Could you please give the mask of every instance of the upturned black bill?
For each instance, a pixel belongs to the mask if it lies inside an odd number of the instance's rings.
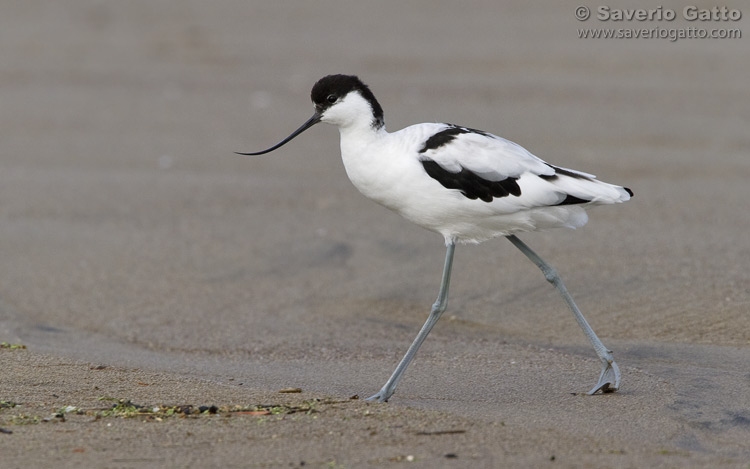
[[[303,132],[317,123],[320,122],[321,116],[317,112],[299,128],[286,138],[277,144],[265,150],[257,152],[249,153],[234,152],[239,155],[251,156],[256,155],[261,155],[272,151],[282,146],[290,141]]]

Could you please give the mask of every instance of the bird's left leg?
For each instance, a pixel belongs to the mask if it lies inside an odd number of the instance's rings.
[[[441,284],[437,300],[433,305],[430,313],[426,321],[420,331],[393,373],[385,384],[378,393],[366,399],[380,402],[387,402],[394,392],[397,385],[406,369],[433,327],[447,308],[447,303],[450,280],[455,248],[455,243],[451,240],[447,245],[446,254]]]
[[[528,258],[541,269],[547,279],[560,293],[573,313],[576,320],[593,346],[603,365],[599,380],[596,386],[587,393],[594,394],[600,390],[604,393],[614,392],[619,388],[621,375],[618,367],[613,358],[612,351],[608,350],[602,343],[588,323],[573,300],[555,269],[548,264],[524,243],[513,234],[506,237]]]

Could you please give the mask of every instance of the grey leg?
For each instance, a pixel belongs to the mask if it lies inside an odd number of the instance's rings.
[[[604,393],[616,391],[620,385],[620,371],[614,360],[612,352],[605,347],[589,325],[573,300],[555,269],[548,264],[524,243],[513,234],[506,237],[525,255],[542,270],[546,278],[560,293],[573,313],[576,320],[593,346],[603,365],[599,380],[596,386],[587,393],[592,395],[600,390]]]
[[[391,376],[379,392],[366,400],[376,400],[380,402],[386,402],[393,394],[397,385],[406,369],[433,327],[437,322],[447,307],[447,300],[452,266],[455,247],[455,243],[452,242],[447,245],[446,255],[441,284],[437,300],[433,305],[430,313],[426,321],[413,342]]]

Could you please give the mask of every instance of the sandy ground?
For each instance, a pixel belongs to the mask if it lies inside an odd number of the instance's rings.
[[[573,15],[578,2],[406,2],[246,2],[229,1],[9,2],[0,17],[0,338],[27,349],[0,348],[0,467],[354,467],[404,465],[419,467],[750,467],[750,255],[748,198],[750,170],[750,51],[745,40],[578,39],[578,27],[747,28],[747,17],[737,22],[578,22]],[[587,318],[616,357],[624,375],[621,392],[585,397],[600,371],[596,357],[561,300],[533,266],[504,239],[457,249],[449,310],[428,339],[389,404],[371,404],[351,397],[373,394],[388,377],[425,318],[436,293],[443,260],[442,237],[413,226],[358,194],[344,175],[335,128],[317,127],[274,154],[246,160],[231,152],[266,149],[310,117],[309,88],[322,75],[341,72],[361,75],[380,99],[390,131],[422,121],[447,121],[493,132],[518,142],[551,163],[583,170],[635,190],[635,198],[625,205],[592,210],[590,223],[581,230],[530,234],[522,237],[560,271]],[[106,412],[119,401],[138,405],[135,415]],[[214,406],[215,415],[166,411]],[[680,14],[685,3],[662,2]]]

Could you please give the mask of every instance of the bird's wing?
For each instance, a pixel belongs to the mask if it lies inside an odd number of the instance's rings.
[[[540,176],[551,176],[555,174],[555,168],[532,154],[520,145],[492,134],[468,128],[445,124],[425,140],[419,151],[421,161],[431,160],[445,170],[452,173],[457,173],[466,170],[487,181],[499,181],[509,178],[517,178],[527,172]],[[571,173],[593,179],[593,175],[571,170],[565,170]]]
[[[500,199],[506,204],[526,208],[555,205],[570,205],[590,203],[614,203],[629,199],[629,190],[598,181],[594,175],[582,172],[550,165],[513,142],[485,132],[448,124],[431,128],[431,132],[418,149],[419,159],[428,175],[450,189],[456,189],[469,199],[478,199],[488,202]]]

